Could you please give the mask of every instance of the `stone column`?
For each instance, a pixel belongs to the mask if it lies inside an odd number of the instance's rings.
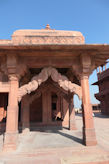
[[[25,133],[29,132],[30,130],[30,110],[29,97],[28,95],[27,95],[23,97],[21,103],[21,107],[22,113],[21,111],[22,115],[21,117],[22,119],[22,132]]]
[[[6,70],[8,75],[10,86],[8,100],[7,116],[6,125],[6,130],[4,138],[4,147],[3,145],[4,150],[15,150],[17,148],[18,138],[18,94],[19,82],[19,78],[17,66],[18,66],[17,60],[17,56],[14,54],[11,54],[7,55],[6,67],[7,65]]]
[[[92,111],[92,107],[90,102],[90,98],[89,87],[88,75],[84,74],[82,75],[81,76],[81,85],[82,89],[83,103],[83,141],[86,146],[96,145],[97,144],[95,132],[93,120]]]
[[[43,110],[43,123],[47,124],[50,123],[51,123],[52,119],[51,105],[51,92],[46,92],[48,91],[44,92],[43,91],[42,96]]]
[[[42,106],[43,110],[42,115],[42,121],[45,125],[47,122],[48,117],[47,119],[48,116],[47,109],[48,108],[47,103],[46,92],[43,92],[42,95]]]
[[[14,74],[10,74],[9,77],[10,85],[9,98],[8,102],[7,115],[6,127],[6,131],[4,139],[4,149],[7,150],[12,149],[10,150],[15,150],[17,146],[18,136],[18,98],[17,100],[18,92],[19,82],[17,76]]]
[[[75,118],[75,112],[73,103],[73,99],[70,99],[69,104],[69,130],[76,130],[77,128],[76,129]]]
[[[99,67],[99,73],[101,73],[102,72],[101,67],[100,65]]]
[[[47,104],[48,108],[47,106],[48,112],[47,110],[48,115],[48,119],[47,119],[49,124],[50,122],[51,124],[52,119],[52,115],[51,104],[51,92],[49,92],[46,94],[47,98]]]
[[[89,75],[90,75],[92,70],[93,70],[93,63],[92,63],[93,61],[91,57],[87,54],[83,54],[81,57],[81,65],[80,78],[82,90],[82,96],[83,110],[83,114],[82,112],[83,116],[83,141],[86,146],[96,145],[97,144],[95,132],[93,119],[92,112],[92,106],[90,102],[90,98],[89,83],[89,79],[88,81]]]
[[[62,109],[63,111],[63,119],[62,126],[65,127],[69,128],[69,103],[65,98],[61,97],[61,108],[64,108]]]

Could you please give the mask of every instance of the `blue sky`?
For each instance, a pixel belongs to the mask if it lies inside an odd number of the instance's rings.
[[[69,30],[78,31],[82,32],[85,38],[85,40],[87,44],[98,43],[109,43],[109,1],[107,0],[0,0],[0,39],[10,39],[13,32],[18,29],[38,29],[45,28],[46,24],[50,24],[51,28],[58,30]],[[91,96],[91,100],[92,104],[97,102],[93,95],[96,92],[98,92],[98,88],[95,86],[91,87],[90,86]],[[94,71],[94,72],[90,77],[89,81],[90,85],[94,82],[97,81],[96,71]]]

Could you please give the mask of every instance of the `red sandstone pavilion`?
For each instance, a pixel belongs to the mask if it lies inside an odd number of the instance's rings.
[[[80,32],[72,31],[63,31],[53,30],[47,25],[45,29],[37,30],[18,30],[14,32],[12,36],[12,40],[0,40],[0,108],[1,106],[0,121],[6,116],[6,129],[4,135],[4,141],[3,150],[14,150],[17,148],[18,140],[18,125],[22,125],[22,132],[27,133],[32,127],[52,126],[56,126],[67,127],[71,130],[76,129],[75,122],[75,115],[73,105],[73,97],[75,93],[82,100],[83,108],[82,116],[83,114],[83,143],[88,146],[97,144],[92,114],[92,107],[90,101],[89,88],[89,84],[88,79],[93,70],[99,66],[105,64],[105,60],[109,58],[109,45],[86,44],[83,36]],[[3,111],[7,109],[7,112]]]

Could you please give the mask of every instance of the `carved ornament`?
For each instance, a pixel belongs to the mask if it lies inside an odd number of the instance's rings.
[[[51,67],[47,67],[47,68],[42,69],[42,71],[37,75],[33,77],[29,83],[20,87],[18,93],[18,101],[21,101],[22,97],[27,94],[29,94],[33,91],[34,91],[44,82],[50,77],[51,77],[53,81],[58,83],[60,87],[61,87],[65,90],[70,92],[73,93],[77,94],[80,99],[82,99],[82,91],[80,86],[71,82],[72,81],[69,81],[67,77],[63,75],[60,74],[55,68]]]

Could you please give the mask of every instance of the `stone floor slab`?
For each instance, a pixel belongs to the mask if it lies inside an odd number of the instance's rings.
[[[27,164],[34,164],[38,163],[39,164],[72,164],[109,164],[109,117],[103,116],[101,114],[95,113],[94,121],[98,144],[99,145],[95,146],[87,147],[82,144],[82,119],[81,114],[76,115],[76,123],[78,130],[70,131],[66,129],[60,130],[44,129],[42,133],[42,131],[38,131],[30,132],[25,135],[21,134],[19,134],[19,145],[17,151],[9,153],[3,152],[0,153],[0,160],[1,164],[22,164],[26,163]],[[2,148],[2,146],[3,137],[1,134],[0,136],[0,144]]]

